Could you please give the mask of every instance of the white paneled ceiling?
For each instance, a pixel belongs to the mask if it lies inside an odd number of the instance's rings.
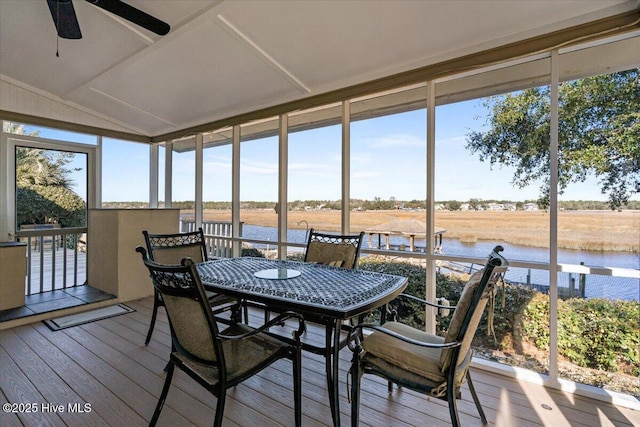
[[[57,40],[54,25],[45,0],[0,0],[0,80],[91,114],[114,129],[155,136],[383,77],[635,9],[639,0],[566,0],[352,1],[278,1],[130,0],[126,2],[169,23],[172,30],[165,36],[158,36],[110,14],[82,0],[73,1],[83,35],[81,40]],[[0,110],[34,115],[34,106],[9,97],[6,84],[0,96]],[[53,109],[48,113],[39,108],[38,114],[62,121]]]

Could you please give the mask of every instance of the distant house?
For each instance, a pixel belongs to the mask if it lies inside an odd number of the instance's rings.
[[[492,211],[500,211],[505,210],[504,205],[499,203],[489,203],[487,206],[487,210]]]
[[[523,209],[526,211],[537,211],[538,209],[538,207],[536,203],[526,203],[523,205]]]

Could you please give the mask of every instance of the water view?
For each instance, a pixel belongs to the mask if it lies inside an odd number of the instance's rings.
[[[640,278],[634,277],[620,277],[590,274],[585,277],[585,295],[588,299],[597,297],[611,299],[640,300]],[[606,255],[599,251],[583,251],[560,249],[558,256],[566,264],[584,265],[594,267],[624,268],[637,271],[640,266],[640,255],[632,253],[620,252],[607,252]],[[492,242],[462,243],[457,239],[443,238],[443,254],[460,255],[483,258],[487,256],[496,244]],[[530,284],[544,292],[548,289],[548,271],[531,269],[511,267],[508,272],[506,279],[512,282]],[[508,244],[501,244],[505,247],[504,255],[511,260],[515,260],[544,263],[548,262],[548,249],[523,246]],[[277,228],[269,227],[250,225],[243,225],[243,238],[277,242]],[[559,278],[559,287],[568,288],[573,280],[577,289],[579,281],[579,274],[560,273]],[[306,243],[307,230],[289,229],[288,238],[290,242],[299,243]],[[391,236],[390,244],[395,247],[403,245],[409,247],[409,238],[401,236]],[[424,248],[425,243],[424,239],[416,239],[416,246]],[[254,244],[257,249],[265,249],[272,246],[266,244]],[[369,244],[369,235],[365,235],[363,248],[367,248]],[[377,240],[373,239],[375,245]]]

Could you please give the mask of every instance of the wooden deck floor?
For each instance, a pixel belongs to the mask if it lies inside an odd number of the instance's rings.
[[[15,414],[0,412],[0,426],[124,426],[147,425],[164,381],[163,371],[169,350],[168,324],[162,309],[150,346],[143,345],[152,306],[151,298],[128,303],[136,312],[60,331],[53,332],[40,322],[0,331],[0,402],[31,404],[38,412]],[[474,381],[491,425],[508,426],[640,426],[640,412],[514,380],[480,370],[472,370]],[[229,392],[225,414],[225,426],[250,426],[261,427],[293,425],[291,366],[288,361],[281,361]],[[413,426],[449,426],[448,410],[445,403],[405,390],[396,391],[389,397],[386,392],[386,383],[367,375],[363,381],[361,425],[380,427]],[[207,426],[213,423],[215,399],[181,372],[177,371],[159,422],[163,426]],[[303,353],[303,426],[324,426],[330,422],[322,359],[318,356]],[[349,405],[346,396],[346,374],[350,353],[346,348],[341,354],[340,395],[342,425],[350,425]],[[463,389],[463,400],[459,403],[462,425],[467,426],[481,425],[468,391]],[[85,412],[70,412],[68,405],[77,403]],[[64,412],[53,413],[54,405],[62,405]],[[257,322],[262,313],[252,312]],[[314,338],[313,329],[308,334]]]

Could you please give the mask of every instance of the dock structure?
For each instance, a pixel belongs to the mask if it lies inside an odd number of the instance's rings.
[[[391,250],[407,250],[413,252],[425,252],[425,247],[415,245],[416,239],[426,239],[427,233],[426,223],[413,219],[391,219],[391,220],[377,225],[364,231],[369,235],[369,248],[373,248]],[[442,252],[443,235],[447,230],[436,226],[433,234],[434,240],[434,250],[437,254]],[[405,244],[397,245],[391,245],[391,236],[401,236],[409,239],[409,243],[408,248]],[[377,245],[374,241],[374,236],[377,236]]]

